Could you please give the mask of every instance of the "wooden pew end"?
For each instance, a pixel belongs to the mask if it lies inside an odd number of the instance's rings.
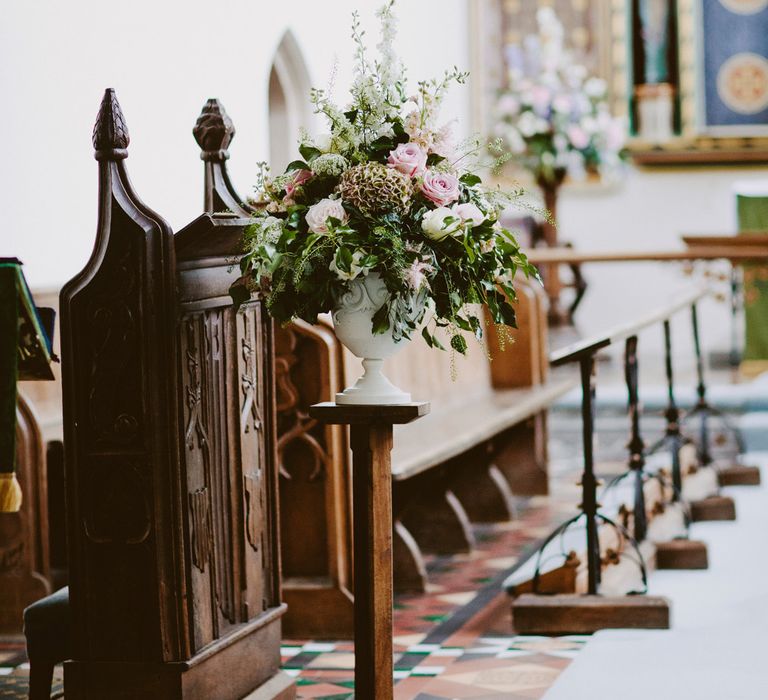
[[[574,634],[588,634],[603,629],[670,629],[670,602],[664,597],[643,595],[619,597],[607,597],[596,595],[573,595],[563,594],[548,596],[529,594],[523,594],[512,602],[513,627],[517,634],[551,635]]]

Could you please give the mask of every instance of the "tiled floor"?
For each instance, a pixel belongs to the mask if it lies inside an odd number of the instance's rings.
[[[395,607],[395,697],[399,700],[438,700],[460,698],[497,699],[540,698],[585,642],[583,637],[544,638],[515,636],[512,632],[509,599],[501,592],[501,583],[511,570],[555,524],[572,512],[573,499],[555,496],[546,498],[533,498],[520,503],[518,519],[513,522],[475,528],[479,547],[473,554],[431,558],[428,562],[430,589],[426,595],[397,595]],[[299,640],[284,642],[283,665],[286,671],[297,678],[299,699],[319,698],[334,700],[353,697],[354,646],[349,642],[309,642]]]
[[[395,606],[395,697],[399,700],[430,700],[461,698],[497,699],[540,698],[584,643],[583,638],[571,637],[556,639],[513,636],[508,597],[501,592],[501,583],[514,565],[573,508],[573,499],[564,497],[533,498],[520,502],[516,521],[475,528],[479,547],[470,555],[433,557],[428,561],[430,588],[426,595],[397,595]],[[354,646],[348,641],[285,640],[282,649],[283,668],[297,678],[298,698],[337,700],[353,697]],[[21,640],[0,645],[0,698],[26,698],[28,669]]]
[[[399,700],[447,700],[465,698],[509,700],[541,698],[585,643],[583,637],[540,638],[514,636],[507,596],[501,592],[501,583],[551,529],[573,513],[579,496],[573,485],[580,467],[578,425],[578,414],[568,413],[552,415],[553,440],[550,445],[550,473],[553,477],[553,495],[520,501],[518,516],[513,522],[476,527],[477,549],[470,555],[432,557],[428,562],[430,587],[426,595],[400,595],[395,600],[395,697]],[[297,678],[298,697],[334,700],[353,697],[354,648],[350,641],[284,640],[282,661],[285,671]],[[0,698],[25,698],[27,672],[22,643],[0,643]],[[620,464],[625,450],[626,434],[619,418],[599,419],[599,458]],[[652,428],[645,437],[653,441]]]

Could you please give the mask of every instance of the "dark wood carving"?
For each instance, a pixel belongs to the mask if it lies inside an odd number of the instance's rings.
[[[235,135],[235,127],[218,99],[209,99],[204,106],[193,130],[194,137],[201,149],[201,158],[205,164],[204,212],[210,213],[227,211],[242,215],[248,215],[253,211],[237,194],[226,169],[225,162],[229,158],[228,147]]]
[[[175,325],[174,255],[171,227],[143,204],[132,189],[125,167],[129,136],[113,90],[106,91],[92,136],[99,167],[99,219],[95,249],[85,269],[61,291],[62,357],[72,610],[76,623],[74,633],[75,658],[95,661],[165,662],[187,657],[191,642],[181,622],[186,616],[185,579],[181,561],[170,554],[182,549],[180,514],[172,476],[178,461],[176,451],[175,367],[176,339],[168,330]]]
[[[256,299],[235,312],[227,295],[243,219],[200,217],[174,237],[165,221],[139,201],[128,180],[124,164],[128,143],[127,130],[113,91],[107,90],[93,135],[100,174],[99,223],[95,250],[85,270],[64,288],[61,298],[65,425],[71,572],[70,594],[75,622],[73,659],[64,666],[67,698],[240,698],[269,682],[268,698],[293,698],[293,681],[279,674],[280,604],[277,520],[272,327]]]
[[[276,352],[275,356],[278,450],[280,481],[280,517],[283,595],[289,607],[283,623],[287,635],[309,637],[317,634],[349,638],[352,633],[352,587],[350,467],[345,435],[339,426],[320,425],[308,415],[309,405],[331,399],[342,387],[342,350],[332,331],[328,327],[298,323],[275,330]],[[205,105],[193,131],[205,165],[204,210],[210,214],[224,210],[243,216],[252,214],[252,209],[234,189],[226,169],[227,150],[235,131],[231,120],[218,100],[211,99]],[[259,420],[250,400],[249,380],[244,377],[242,386],[244,405],[251,413],[243,416],[244,427]],[[255,514],[247,524],[249,544],[259,536],[248,524],[260,522]],[[249,499],[249,509],[259,509],[259,501]],[[248,362],[250,348],[243,347],[244,361]]]
[[[21,509],[18,513],[0,513],[0,634],[19,634],[22,630],[22,613],[26,606],[50,593],[51,589],[48,538],[46,459],[40,430],[35,414],[23,396],[19,395],[17,407],[17,472],[24,496]]]

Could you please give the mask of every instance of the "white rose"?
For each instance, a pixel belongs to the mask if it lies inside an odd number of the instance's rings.
[[[597,99],[602,97],[606,94],[607,86],[605,80],[595,77],[591,77],[584,83],[584,90],[585,94],[592,98]]]
[[[348,216],[342,205],[341,200],[335,199],[325,198],[310,207],[305,217],[310,232],[323,234],[328,233],[327,222],[330,217],[338,220],[343,223],[347,222]]]
[[[451,211],[464,222],[471,222],[472,227],[478,226],[484,222],[485,216],[481,210],[473,203],[464,203],[462,204],[454,204]]]
[[[351,281],[358,277],[358,276],[362,271],[366,276],[368,273],[368,268],[365,268],[359,264],[364,255],[363,251],[357,251],[352,254],[352,259],[349,272],[343,270],[339,268],[334,257],[329,266],[329,270],[334,273],[339,279]]]
[[[323,152],[327,152],[330,151],[332,143],[332,135],[329,133],[323,133],[314,138],[314,144],[317,149]]]
[[[461,226],[461,219],[456,213],[447,207],[439,207],[435,209],[427,212],[423,215],[421,227],[426,236],[432,240],[439,241],[459,230]]]

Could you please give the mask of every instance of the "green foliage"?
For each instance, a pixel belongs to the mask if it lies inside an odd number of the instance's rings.
[[[485,187],[473,159],[486,148],[477,138],[455,153],[437,145],[446,139],[446,127],[436,123],[439,106],[450,84],[464,84],[468,75],[454,67],[438,79],[419,82],[415,98],[409,98],[403,69],[392,52],[394,29],[391,1],[378,12],[382,25],[379,58],[372,62],[367,58],[364,36],[356,16],[353,22],[356,67],[350,102],[344,110],[333,103],[324,90],[313,89],[310,96],[316,110],[327,118],[330,131],[326,139],[314,141],[304,133],[299,148],[301,158],[289,163],[285,173],[272,178],[262,164],[253,204],[261,209],[243,235],[242,277],[231,289],[235,304],[242,304],[255,289],[264,296],[269,313],[281,324],[297,319],[316,324],[318,315],[331,311],[360,276],[376,273],[384,280],[389,296],[373,317],[372,331],[391,334],[396,339],[410,337],[416,330],[430,347],[446,350],[439,336],[447,337],[450,348],[459,354],[468,351],[464,332],[482,340],[483,325],[474,305],[485,305],[494,323],[515,326],[513,277],[518,273],[538,277],[520,249],[514,235],[498,223],[502,210],[519,200],[522,190],[510,192]],[[424,159],[426,167],[453,181],[454,190],[447,202],[452,212],[439,211],[424,186]],[[421,169],[400,171],[388,166],[388,157],[400,144],[413,143],[421,149]],[[431,234],[425,215],[441,217]],[[319,209],[332,212],[324,221],[317,221]],[[470,209],[462,215],[459,205]]]

